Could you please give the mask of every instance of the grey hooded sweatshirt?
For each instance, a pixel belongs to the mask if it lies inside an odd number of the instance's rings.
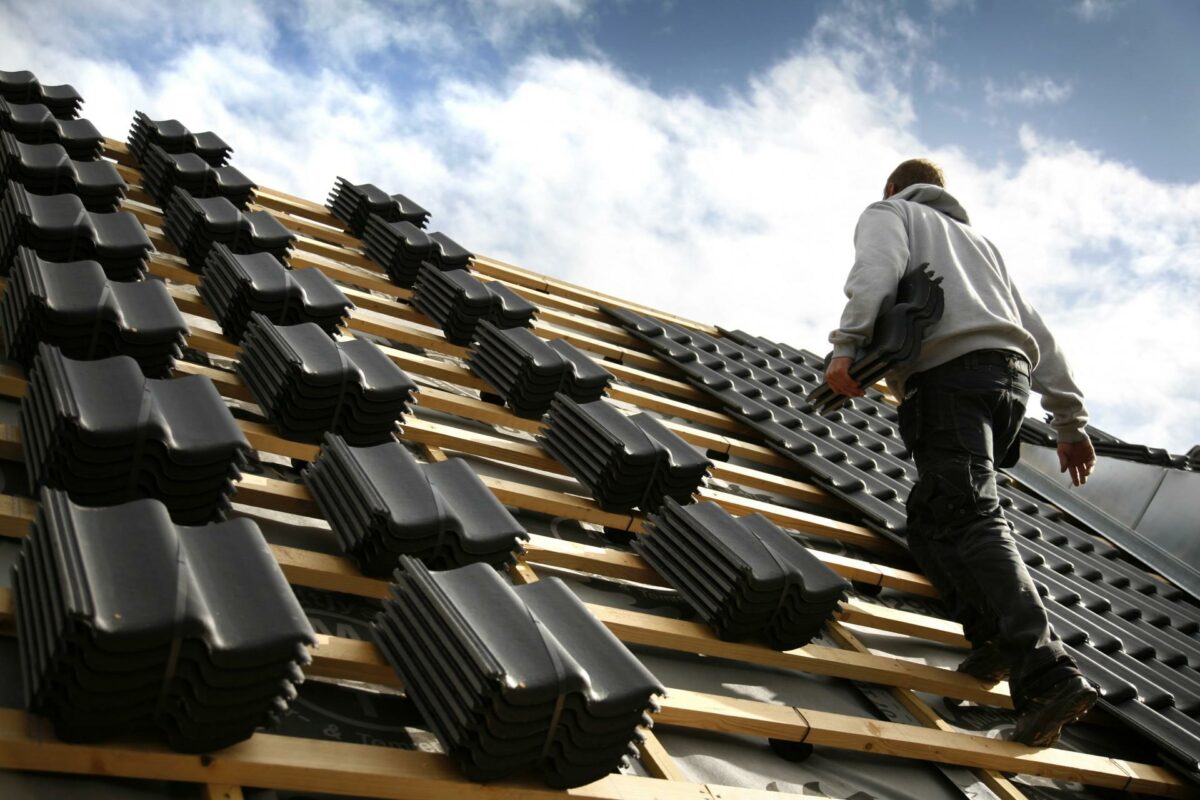
[[[910,375],[942,364],[968,352],[986,349],[1009,349],[1025,355],[1033,366],[1032,385],[1042,396],[1042,405],[1050,414],[1060,442],[1083,440],[1087,416],[1081,392],[1058,345],[1037,312],[1021,297],[994,245],[970,226],[967,214],[955,198],[939,186],[919,183],[865,209],[855,231],[856,258],[844,288],[849,299],[837,330],[830,333],[834,357],[853,356],[868,344],[878,314],[894,305],[898,284],[906,272],[928,262],[934,273],[941,277],[946,302],[942,319],[927,331],[917,362],[887,375],[890,388],[900,397],[904,397],[904,380]]]

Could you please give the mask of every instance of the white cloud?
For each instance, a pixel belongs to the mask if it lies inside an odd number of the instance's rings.
[[[233,162],[255,181],[322,200],[337,174],[408,194],[433,211],[433,224],[474,250],[615,294],[824,352],[826,335],[839,316],[856,215],[881,192],[884,177],[901,159],[922,154],[939,160],[977,225],[999,245],[1015,278],[1060,337],[1089,399],[1095,423],[1117,435],[1180,451],[1200,440],[1200,409],[1192,398],[1200,376],[1200,231],[1200,185],[1162,185],[1090,151],[1022,130],[1018,162],[986,168],[955,149],[930,150],[917,136],[912,101],[897,77],[835,33],[832,17],[802,49],[715,104],[688,95],[661,96],[604,62],[530,56],[494,83],[464,76],[444,79],[427,93],[398,92],[390,76],[317,69],[308,73],[232,43],[187,45],[150,75],[137,75],[112,58],[28,44],[27,30],[8,24],[0,33],[0,46],[18,65],[76,85],[89,100],[85,110],[110,136],[123,137],[134,108],[219,132],[237,149]],[[871,42],[887,35],[921,35],[862,6],[854,30]]]
[[[990,80],[985,81],[985,100],[989,106],[1009,105],[1032,106],[1059,104],[1067,100],[1073,92],[1073,85],[1069,82],[1060,82],[1048,77],[1025,77],[1019,84],[1012,86],[999,85]]]
[[[1071,11],[1082,20],[1089,22],[1110,18],[1114,15],[1116,10],[1121,4],[1120,0],[1076,0],[1072,6]]]
[[[526,32],[534,26],[561,20],[573,21],[581,19],[586,13],[591,0],[467,0],[467,5],[476,23],[487,40],[494,44],[505,44],[510,42],[518,35]]]

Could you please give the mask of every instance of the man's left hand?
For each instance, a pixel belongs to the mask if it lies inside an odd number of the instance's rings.
[[[857,381],[851,376],[849,371],[853,361],[851,357],[839,357],[831,360],[830,364],[826,372],[826,381],[830,387],[836,394],[851,397],[862,397],[865,393]]]

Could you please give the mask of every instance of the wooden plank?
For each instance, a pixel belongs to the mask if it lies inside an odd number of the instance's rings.
[[[277,207],[284,205],[268,199],[270,204],[259,202],[257,197],[249,207],[249,211],[268,211],[287,229],[319,241],[354,248],[361,248],[361,240],[339,227],[335,227],[293,214],[285,207]],[[340,224],[340,220],[330,217]]]
[[[851,599],[843,603],[843,607],[836,615],[840,621],[869,628],[903,634],[966,649],[970,649],[970,644],[963,634],[961,625],[957,623]]]
[[[914,693],[905,689],[891,688],[890,692],[921,725],[939,730],[951,732],[956,730],[948,723],[930,706]],[[974,772],[978,778],[1003,800],[1025,800],[1025,795],[1013,784],[996,770],[980,769]],[[856,636],[842,625],[837,623],[832,623],[826,627],[837,643],[846,649],[864,653],[870,651]]]
[[[757,644],[744,642],[728,642],[717,639],[707,627],[698,623],[653,616],[623,609],[589,605],[594,615],[624,642],[716,657],[890,686],[896,686],[999,707],[1012,708],[1006,683],[988,686],[965,674],[887,656],[864,654],[811,644],[791,651],[779,652]]]
[[[0,768],[117,777],[275,788],[281,790],[403,800],[459,800],[486,795],[489,800],[561,800],[565,793],[551,789],[533,778],[488,783],[486,787],[466,781],[448,756],[358,744],[264,734],[212,754],[198,755],[175,753],[160,745],[143,742],[96,745],[66,744],[55,739],[47,722],[21,711],[2,709],[0,713]],[[714,795],[705,785],[613,774],[595,783],[568,791],[569,796],[587,800],[713,800]],[[782,800],[800,796],[778,795]]]
[[[487,256],[476,255],[473,264],[474,271],[510,281],[593,305],[608,305],[621,307],[714,335],[719,335],[719,330],[714,326],[696,322],[679,316],[581,287],[549,276],[538,274]]]
[[[292,195],[281,190],[264,187],[257,187],[254,200],[263,205],[271,204],[289,213],[307,217],[327,226],[340,229],[344,227],[344,223],[332,214],[324,205]]]
[[[1113,758],[1058,749],[1036,748],[979,735],[933,729],[808,709],[786,707],[733,698],[672,689],[656,723],[694,728],[711,725],[714,730],[737,734],[774,737],[817,745],[961,766],[1021,773],[1120,790],[1143,791],[1166,797],[1200,797],[1200,789],[1181,780],[1167,769],[1141,764],[1135,779]]]
[[[787,706],[671,688],[661,710],[655,717],[656,725],[676,726],[725,733],[783,739],[803,742],[809,728],[797,708]]]
[[[243,800],[243,795],[241,787],[227,784],[208,784],[204,786],[203,796],[203,800]]]
[[[804,533],[811,533],[861,547],[872,551],[898,556],[904,555],[906,551],[868,528],[823,517],[814,514],[703,487],[698,493],[699,499],[715,501],[731,513],[738,514],[759,513],[781,526]]]

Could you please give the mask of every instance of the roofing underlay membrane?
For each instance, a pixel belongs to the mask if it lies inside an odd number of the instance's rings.
[[[539,309],[528,330],[545,340],[565,341],[614,375],[605,401],[622,413],[648,413],[713,461],[701,495],[739,516],[759,511],[853,583],[838,622],[828,623],[807,650],[781,654],[759,645],[718,642],[679,593],[645,565],[628,542],[644,518],[642,512],[601,510],[581,484],[539,444],[540,422],[496,404],[495,387],[468,369],[467,350],[448,341],[440,326],[408,304],[412,291],[389,281],[386,267],[363,256],[362,243],[323,207],[259,186],[250,208],[265,210],[297,237],[287,266],[319,269],[355,304],[341,334],[371,341],[416,382],[417,392],[396,436],[417,459],[436,462],[455,455],[509,508],[503,525],[524,528],[513,581],[559,577],[668,690],[649,746],[665,752],[621,767],[629,776],[649,776],[667,765],[675,780],[613,785],[621,797],[740,797],[726,786],[806,797],[904,799],[1104,797],[1087,783],[1123,787],[1135,772],[1156,795],[1191,796],[1197,776],[1161,756],[1165,746],[1146,726],[1158,718],[1101,713],[1067,729],[1058,751],[1046,754],[995,741],[984,762],[1012,764],[1020,752],[1035,771],[1078,758],[1088,775],[1059,766],[1053,778],[988,775],[935,747],[915,747],[912,759],[879,754],[918,736],[928,708],[940,715],[943,730],[1003,740],[1013,723],[1002,686],[990,690],[948,674],[963,656],[963,641],[897,542],[903,448],[880,434],[890,411],[882,395],[846,406],[840,419],[869,415],[858,439],[841,437],[850,455],[827,463],[875,463],[870,503],[858,504],[851,484],[823,472],[816,446],[796,463],[766,447],[772,437],[739,421],[688,383],[688,375],[621,327],[600,305],[653,312],[476,255],[469,265],[473,277],[533,302]],[[148,264],[151,275],[164,280],[191,333],[174,375],[206,375],[217,387],[257,453],[235,495],[232,515],[253,518],[270,544],[315,632],[327,638],[272,735],[359,746],[364,751],[441,753],[441,743],[382,661],[326,662],[360,642],[369,647],[385,584],[361,575],[304,487],[302,468],[316,457],[317,444],[285,439],[236,376],[239,350],[226,338],[195,287],[199,280],[163,233],[163,211],[143,189],[136,159],[119,142],[105,141],[104,157],[116,163],[130,189],[120,208],[139,219],[156,249]],[[1105,543],[1102,514],[1077,522],[1057,508],[1053,492],[1014,500],[1023,525],[1040,526],[1029,544],[1049,566],[1040,573],[1063,604],[1065,619],[1097,625],[1073,606],[1108,602],[1125,616],[1087,630],[1123,640],[1104,652],[1149,681],[1174,678],[1175,697],[1153,699],[1155,716],[1198,711],[1187,690],[1200,682],[1195,598],[1147,575],[1116,537]],[[70,753],[49,763],[25,761],[30,743],[9,731],[13,746],[0,746],[0,797],[200,797],[197,784],[162,780],[179,774],[132,757],[95,767],[112,745],[101,745],[82,763]],[[4,617],[32,491],[15,437],[25,369],[11,363],[0,382],[0,501],[0,617]],[[792,710],[815,726],[820,712],[864,724],[865,743],[815,746],[768,740],[762,730],[788,730]],[[224,164],[230,149],[218,137],[138,115],[134,139],[141,149],[153,141],[172,153],[202,152]],[[1106,512],[1151,539],[1159,534],[1141,526],[1163,496],[1156,519],[1195,519],[1196,494],[1166,488],[1169,476],[1137,491],[1144,502],[1137,521]],[[773,724],[743,725],[707,710],[676,726],[663,723],[693,698],[738,700]],[[17,643],[0,635],[0,715],[23,706]],[[423,796],[413,779],[373,782],[342,781],[339,795]],[[246,778],[245,797],[316,797],[331,784],[270,789]],[[363,183],[354,189],[388,207],[398,198]],[[489,499],[445,516],[467,520],[496,501]],[[1145,655],[1144,637],[1155,647],[1176,653],[1159,664]],[[474,797],[473,784],[438,783],[442,791]],[[742,375],[736,413],[754,412]],[[720,335],[715,328],[671,318],[681,330]],[[980,702],[950,703],[925,688],[939,688]],[[124,778],[55,774],[106,769]],[[816,418],[794,429],[807,436],[822,423]],[[1127,649],[1143,658],[1128,665],[1121,655]],[[470,492],[441,493],[461,504]],[[691,795],[667,790],[696,783]],[[442,256],[467,253],[444,244]],[[851,653],[856,639],[869,655]]]

